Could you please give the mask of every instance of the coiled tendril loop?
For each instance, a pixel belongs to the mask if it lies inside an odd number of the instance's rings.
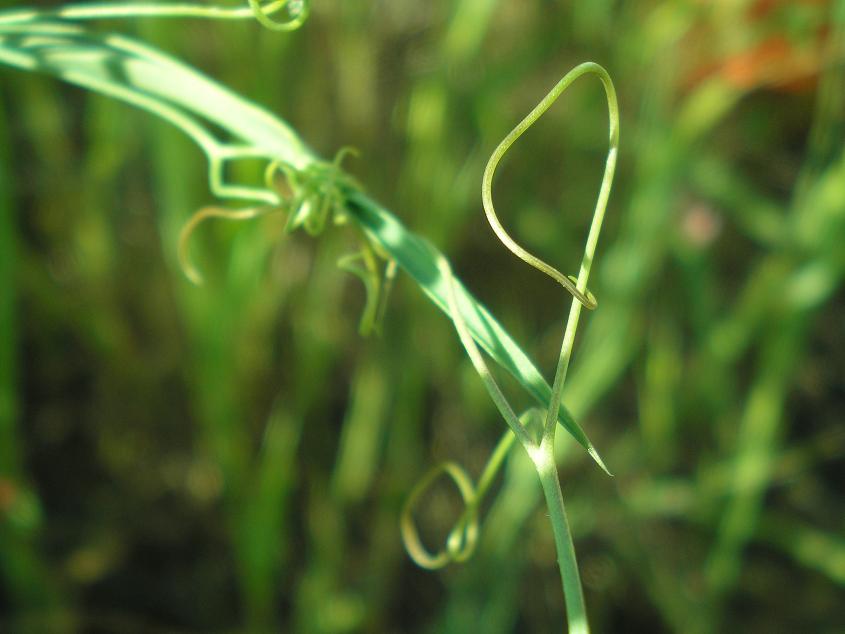
[[[269,29],[276,31],[291,31],[300,27],[306,20],[310,11],[310,0],[283,0],[262,5],[261,0],[248,0],[251,9],[256,19],[264,26]],[[269,16],[282,8],[286,8],[290,19],[286,21],[275,20]]]
[[[477,486],[461,466],[451,461],[444,462],[435,466],[418,482],[404,504],[400,520],[401,535],[407,552],[414,562],[427,569],[440,569],[451,563],[459,563],[468,560],[475,551],[479,535],[479,514],[481,505],[496,475],[502,466],[515,438],[513,434],[507,432],[498,443],[482,473]],[[450,478],[457,488],[466,506],[448,534],[443,548],[435,554],[430,553],[423,545],[414,521],[414,511],[424,493],[439,480],[443,476]]]
[[[289,233],[302,226],[310,235],[320,235],[330,218],[336,224],[343,224],[347,220],[345,206],[346,197],[349,191],[358,186],[352,178],[342,173],[340,163],[344,157],[355,152],[353,148],[342,148],[332,162],[316,162],[301,170],[278,160],[268,162],[264,175],[264,188],[256,190],[228,185],[222,181],[223,164],[212,164],[210,179],[213,191],[222,198],[236,198],[241,195],[256,197],[256,192],[264,199],[276,203],[238,209],[229,209],[217,206],[204,207],[198,211],[185,223],[180,234],[178,250],[179,262],[184,274],[195,284],[202,284],[202,276],[190,260],[188,249],[190,239],[200,224],[211,217],[237,221],[252,219],[276,211],[287,211],[288,217],[285,230]],[[250,158],[249,153],[233,152],[231,158]],[[280,172],[285,177],[286,185],[280,185],[275,178]]]

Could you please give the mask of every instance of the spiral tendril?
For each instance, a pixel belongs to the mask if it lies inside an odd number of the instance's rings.
[[[450,461],[441,463],[432,468],[416,485],[403,506],[400,521],[401,536],[407,552],[414,562],[426,569],[440,569],[451,563],[459,563],[468,560],[474,553],[480,533],[479,526],[479,514],[481,505],[496,475],[503,465],[516,437],[508,431],[500,440],[488,461],[476,486],[470,477],[460,465]],[[414,511],[425,492],[435,484],[440,477],[445,475],[450,478],[456,486],[465,504],[464,509],[448,534],[443,548],[433,554],[423,545],[414,520]]]
[[[492,199],[492,182],[498,164],[516,140],[544,114],[573,81],[583,74],[592,73],[598,74],[605,87],[611,112],[610,121],[610,147],[607,164],[594,216],[594,224],[597,217],[603,214],[607,195],[612,181],[618,141],[618,116],[615,98],[609,78],[603,68],[593,63],[586,63],[578,66],[560,80],[539,103],[500,143],[489,158],[482,179],[482,201],[486,217],[497,238],[516,256],[528,264],[556,280],[586,308],[591,310],[597,308],[597,301],[594,295],[585,288],[578,288],[578,279],[572,276],[566,276],[557,269],[529,252],[518,244],[505,230],[498,217]]]
[[[265,206],[261,207],[253,207],[235,210],[216,206],[208,206],[199,210],[186,222],[181,231],[178,243],[178,258],[180,266],[185,276],[194,284],[198,286],[203,284],[204,278],[191,260],[188,247],[190,239],[200,224],[211,218],[219,218],[234,221],[241,221],[255,218],[273,211],[274,208]]]
[[[307,18],[310,11],[310,0],[283,0],[262,5],[261,0],[248,0],[249,5],[256,19],[264,26],[269,29],[276,31],[291,31],[300,27]],[[286,21],[276,20],[269,16],[273,13],[283,8],[287,8],[290,19]]]

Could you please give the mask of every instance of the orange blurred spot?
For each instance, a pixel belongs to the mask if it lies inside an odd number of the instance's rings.
[[[750,49],[726,59],[722,66],[720,75],[730,84],[741,89],[748,89],[766,85],[792,90],[810,87],[814,84],[821,68],[820,52],[816,49],[806,52],[798,51],[784,36],[773,36]]]
[[[13,506],[18,496],[18,488],[13,481],[5,478],[0,478],[0,514],[5,514],[9,512]]]

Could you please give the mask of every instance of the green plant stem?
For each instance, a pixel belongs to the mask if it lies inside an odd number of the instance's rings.
[[[537,451],[530,453],[537,470],[545,497],[555,541],[557,556],[563,586],[569,634],[589,634],[589,629],[585,602],[572,537],[567,518],[557,469],[554,457],[554,445],[553,440],[544,439]]]
[[[91,3],[60,6],[54,9],[35,9],[27,8],[5,12],[0,18],[0,22],[7,23],[31,21],[34,17],[47,18],[56,18],[74,20],[92,20],[149,17],[164,18],[168,17],[181,18],[228,19],[237,20],[257,17],[259,13],[265,17],[281,9],[288,4],[287,0],[277,0],[262,6],[253,1],[246,7],[217,7],[194,3],[157,4],[148,2],[130,3]]]
[[[500,241],[519,258],[558,281],[573,297],[561,348],[541,439],[534,442],[515,414],[490,373],[463,319],[448,262],[442,257],[439,262],[440,275],[447,281],[450,312],[461,340],[475,368],[497,408],[532,459],[540,477],[551,519],[562,581],[570,634],[583,634],[589,632],[586,611],[573,543],[566,516],[554,454],[555,435],[564,386],[582,307],[593,309],[597,306],[596,298],[586,289],[614,176],[619,143],[619,117],[616,93],[607,71],[597,64],[589,62],[578,66],[564,76],[529,114],[510,132],[494,151],[487,164],[482,181],[482,201],[489,224]],[[492,185],[495,169],[504,155],[517,139],[544,114],[573,81],[584,74],[596,74],[602,82],[607,98],[609,121],[609,148],[603,177],[577,279],[568,277],[519,246],[509,235],[500,223],[492,201]]]
[[[464,347],[496,406],[517,438],[531,457],[540,478],[550,515],[562,581],[570,634],[587,634],[589,630],[584,599],[577,564],[574,547],[565,511],[554,454],[554,440],[556,427],[554,420],[550,429],[545,430],[539,443],[532,439],[526,428],[523,420],[516,418],[510,405],[493,378],[465,324],[455,292],[455,284],[448,261],[441,257],[438,263],[441,275],[447,280],[449,304],[455,326]],[[503,457],[510,445],[501,440],[496,452]],[[463,533],[464,521],[463,517],[457,525]],[[573,301],[579,311],[581,306],[576,297]],[[452,550],[457,550],[460,545],[456,543]],[[453,476],[458,484],[460,478]],[[487,480],[482,475],[482,484]]]
[[[461,341],[474,367],[495,405],[506,422],[521,444],[527,448],[535,445],[516,415],[489,370],[469,330],[463,317],[463,311],[458,302],[454,280],[449,263],[444,257],[440,257],[438,264],[441,275],[447,282],[449,309]]]

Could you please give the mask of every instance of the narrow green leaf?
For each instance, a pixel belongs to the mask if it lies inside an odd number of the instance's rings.
[[[444,256],[427,241],[409,231],[396,217],[363,194],[353,194],[350,199],[352,216],[417,283],[424,292],[444,313],[449,314],[446,284],[437,267],[437,260]],[[463,315],[465,321],[477,343],[500,365],[515,377],[524,388],[544,407],[548,407],[551,394],[551,388],[530,359],[484,306],[455,278],[459,305],[467,308]],[[600,456],[581,427],[563,405],[560,410],[559,421],[570,434],[582,445],[605,472],[610,473]]]
[[[38,18],[36,12],[29,22],[6,22],[0,13],[0,62],[29,71],[47,73],[69,82],[142,108],[174,124],[196,141],[209,157],[212,192],[222,197],[242,197],[266,202],[267,193],[223,183],[220,175],[222,162],[247,156],[281,160],[297,169],[304,169],[320,160],[289,126],[270,113],[227,89],[188,66],[155,49],[121,35],[93,33],[78,25]],[[425,240],[409,231],[395,216],[362,193],[353,193],[349,199],[350,215],[417,283],[434,304],[448,314],[446,286],[437,269],[438,251]],[[510,373],[543,407],[548,407],[551,389],[530,359],[483,305],[458,282],[459,304],[466,307],[464,318],[475,340],[493,359]],[[587,436],[565,407],[561,407],[559,421],[605,471],[609,472]],[[219,140],[209,123],[225,130],[231,138]]]

